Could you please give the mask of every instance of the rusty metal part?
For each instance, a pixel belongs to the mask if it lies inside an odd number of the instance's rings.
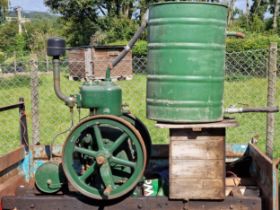
[[[103,193],[105,196],[109,196],[112,191],[112,187],[110,185],[106,187]]]
[[[255,179],[258,185],[261,189],[264,208],[270,210],[268,209],[278,210],[279,208],[279,203],[278,198],[279,194],[278,189],[279,185],[278,180],[278,166],[279,160],[275,160],[273,161],[267,156],[260,151],[255,145],[251,144],[249,144],[249,149],[248,147],[247,155],[251,157],[252,159],[252,163],[249,170],[253,179]]]
[[[226,144],[226,157],[233,158],[242,157],[244,154],[246,150],[248,145],[246,144]],[[169,155],[169,145],[167,144],[155,144],[157,145],[152,145],[151,154],[150,158],[153,159],[168,159]],[[50,157],[50,146],[48,145],[35,145],[32,147],[33,153],[33,158],[36,159],[49,159]],[[53,151],[54,157],[61,157],[62,155],[62,145],[54,145],[53,147]]]
[[[3,198],[3,209],[12,209],[18,206],[18,210],[35,209],[46,210],[53,209],[57,209],[64,210],[62,209],[73,210],[79,209],[88,210],[102,209],[107,210],[121,210],[125,209],[134,210],[207,210],[215,210],[219,209],[228,210],[234,209],[235,210],[261,210],[261,199],[257,197],[245,197],[239,198],[229,197],[222,201],[191,201],[187,202],[179,200],[170,200],[166,197],[130,197],[123,200],[100,202],[92,202],[92,200],[85,198],[78,194],[70,196],[33,196],[29,193],[25,193],[29,196],[7,196]]]
[[[20,102],[19,103],[6,106],[0,107],[0,112],[5,111],[12,109],[19,108],[21,105],[22,107],[22,104],[24,103]]]
[[[20,124],[20,141],[21,145],[24,145],[26,151],[28,152],[29,150],[29,142],[28,133],[27,122],[25,110],[24,98],[20,97],[22,98],[19,98],[19,104],[22,104],[19,106]]]
[[[20,146],[20,147],[4,156],[0,156],[0,201],[2,196],[7,195],[14,195],[16,188],[20,185],[25,183],[24,175],[19,171],[18,167],[20,162],[24,159],[25,155],[25,153],[24,146]]]
[[[227,31],[226,36],[231,37],[241,38],[244,39],[245,38],[245,34],[241,32],[228,32]]]
[[[100,165],[104,164],[106,160],[104,156],[99,156],[96,158],[96,162],[99,166]]]
[[[1,202],[1,197],[4,196],[10,195],[14,195],[16,190],[18,187],[19,186],[24,184],[25,182],[24,176],[22,174],[18,174],[16,175],[11,177],[3,183],[0,184],[0,200]]]
[[[23,146],[20,146],[20,147],[4,156],[1,156],[0,159],[0,172],[1,172],[18,163],[22,160],[24,159],[25,153]]]

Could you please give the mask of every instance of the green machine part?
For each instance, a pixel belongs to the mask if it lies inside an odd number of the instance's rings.
[[[95,115],[87,118],[79,123],[71,132],[67,138],[63,148],[63,169],[68,180],[72,185],[75,188],[84,195],[99,200],[106,200],[115,199],[123,196],[132,191],[142,178],[147,162],[147,155],[145,143],[137,129],[129,122],[119,117],[111,115]]]
[[[109,114],[119,116],[121,115],[122,93],[121,89],[115,84],[109,80],[101,81],[95,80],[97,81],[92,81],[84,83],[80,88],[80,94],[77,95],[77,107],[82,108],[88,108],[95,112],[93,113],[95,114]]]
[[[36,187],[41,191],[48,194],[56,193],[56,192],[60,191],[63,186],[66,182],[66,179],[63,172],[62,165],[56,162],[46,162],[39,166],[35,174],[35,179]]]
[[[227,12],[227,6],[221,4],[196,2],[169,2],[165,3],[159,3],[151,5],[149,9],[148,34],[148,63],[147,68],[148,72],[147,83],[147,117],[156,121],[185,123],[210,122],[222,120],[223,116],[224,69],[225,57],[225,44]]]

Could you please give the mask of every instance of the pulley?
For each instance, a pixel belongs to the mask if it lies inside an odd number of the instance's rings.
[[[132,190],[142,178],[146,165],[147,159],[147,155],[145,143],[137,129],[129,122],[119,117],[108,115],[96,115],[88,118],[78,124],[72,131],[67,138],[63,150],[63,169],[68,180],[77,190],[86,196],[99,200],[108,199],[114,199],[124,196]]]

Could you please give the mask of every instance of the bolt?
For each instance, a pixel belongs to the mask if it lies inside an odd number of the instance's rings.
[[[103,156],[98,156],[97,158],[96,156],[96,161],[98,165],[100,165],[104,164],[106,160],[105,159]]]
[[[36,205],[32,204],[31,203],[30,208],[34,209],[32,208],[35,208],[35,206]]]
[[[105,196],[109,196],[112,191],[112,188],[109,184],[105,189],[103,193]]]
[[[230,209],[234,209],[233,206],[234,205],[230,205],[229,207]]]
[[[143,207],[143,205],[141,204],[139,204],[137,205],[138,209],[142,209]]]

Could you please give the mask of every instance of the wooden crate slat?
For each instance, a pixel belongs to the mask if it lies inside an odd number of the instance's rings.
[[[24,159],[25,155],[25,153],[24,146],[20,146],[20,147],[11,152],[6,155],[0,157],[0,172],[8,168]]]

